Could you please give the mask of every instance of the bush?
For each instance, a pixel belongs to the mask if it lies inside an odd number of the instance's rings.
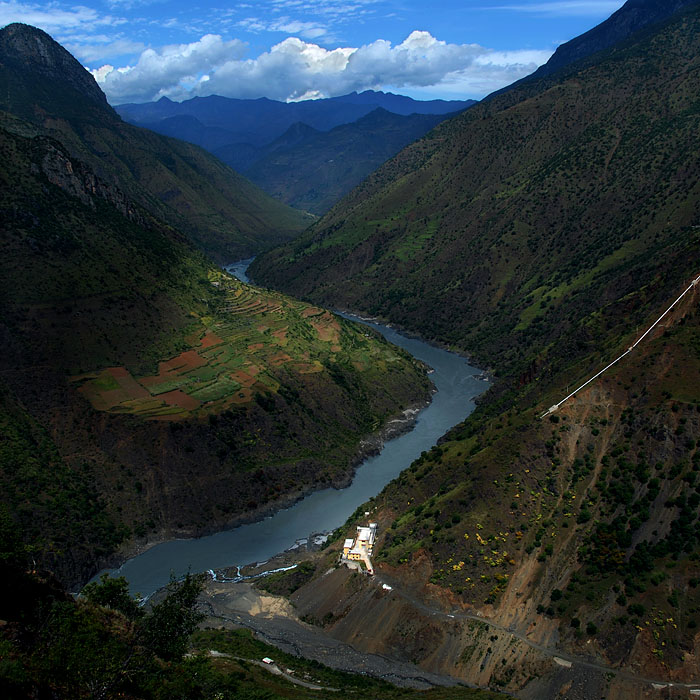
[[[143,612],[135,599],[131,597],[128,588],[128,583],[124,577],[112,578],[106,573],[101,576],[99,580],[88,584],[83,588],[81,595],[92,603],[117,610],[132,620],[143,616]]]
[[[165,660],[180,659],[187,650],[189,637],[195,630],[198,624],[205,616],[195,610],[196,600],[202,589],[202,577],[188,574],[182,581],[171,580],[167,587],[167,597],[161,602],[154,605],[144,624],[144,637],[146,644],[156,655]]]
[[[644,605],[637,603],[633,603],[626,608],[630,615],[641,617],[645,614],[646,611]]]

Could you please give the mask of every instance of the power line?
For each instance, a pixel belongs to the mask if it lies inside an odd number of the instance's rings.
[[[660,322],[686,294],[700,282],[700,275],[698,275],[680,295],[661,315],[627,350],[605,367],[573,391],[560,401],[552,406],[544,413],[539,417],[542,419],[558,410],[560,406],[582,389],[596,379],[611,367],[632,351]]]

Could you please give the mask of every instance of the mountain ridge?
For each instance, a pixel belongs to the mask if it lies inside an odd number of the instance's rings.
[[[584,61],[597,53],[629,39],[639,32],[650,29],[683,10],[697,4],[698,0],[626,0],[625,4],[604,21],[582,34],[558,46],[554,53],[547,62],[538,68],[531,74],[506,87],[496,91],[486,98],[503,93],[525,83],[534,82]]]
[[[446,115],[416,114],[401,116],[378,107],[350,124],[339,125],[328,131],[319,131],[307,126],[285,134],[261,151],[257,160],[245,169],[245,175],[270,194],[292,206],[320,216],[382,163],[394,155],[403,147],[424,135],[444,119]]]
[[[51,79],[66,83],[82,94],[86,95],[101,106],[107,105],[106,97],[91,74],[71,55],[61,47],[44,31],[23,23],[12,23],[4,27],[0,33],[0,62],[9,63],[18,68],[29,63],[39,72]]]
[[[111,181],[130,197],[158,217],[187,232],[197,244],[222,262],[250,255],[273,243],[295,235],[309,223],[309,217],[291,209],[270,198],[244,178],[201,149],[126,124],[107,103],[92,76],[62,47],[47,34],[27,25],[12,25],[0,31],[0,44],[5,52],[0,61],[0,115],[3,127],[23,133],[45,134],[54,137],[68,148],[72,155],[85,162],[103,179]],[[18,61],[13,48],[18,43],[23,60]],[[48,59],[50,64],[48,73],[45,64]]]

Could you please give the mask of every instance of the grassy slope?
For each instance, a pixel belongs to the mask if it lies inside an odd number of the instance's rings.
[[[537,421],[538,415],[628,347],[698,273],[698,32],[700,19],[695,11],[642,42],[611,52],[608,58],[558,82],[544,83],[530,98],[523,92],[501,96],[438,128],[430,137],[403,152],[329,214],[303,242],[267,256],[253,274],[266,280],[275,276],[296,292],[381,313],[429,336],[472,350],[506,377],[470,418],[373,499],[381,520],[392,523],[380,544],[379,560],[431,597],[440,586],[460,601],[536,637],[557,632],[562,647],[661,678],[692,679],[700,609],[700,528],[698,384],[700,322],[695,291],[646,343],[549,420]],[[333,264],[341,254],[347,259],[342,290]],[[464,648],[488,658],[485,640]],[[302,270],[315,265],[313,285]]]
[[[247,513],[321,484],[339,483],[347,477],[362,434],[375,430],[384,419],[425,396],[429,385],[420,367],[382,340],[277,293],[255,292],[223,275],[177,231],[155,219],[47,137],[24,138],[0,130],[0,149],[4,164],[1,193],[3,251],[1,301],[3,415],[13,438],[3,446],[11,457],[3,461],[3,495],[41,560],[51,563],[66,582],[80,580],[124,537],[171,533],[192,534],[221,527]],[[133,386],[123,376],[158,376],[159,363],[187,352],[208,354],[193,376],[179,370],[161,379],[189,385],[185,409],[128,403]],[[140,387],[142,398],[161,402],[165,387],[162,382]],[[100,403],[119,383],[104,370],[115,367],[127,396]],[[94,514],[88,504],[94,498],[95,507],[105,505],[104,522],[93,529],[88,523]],[[45,490],[46,468],[60,476],[51,489]],[[200,342],[215,332],[222,336],[207,349]],[[48,456],[37,461],[36,445]]]

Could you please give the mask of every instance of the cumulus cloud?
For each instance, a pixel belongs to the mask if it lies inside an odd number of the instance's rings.
[[[243,98],[267,97],[284,101],[310,97],[325,97],[387,86],[406,89],[447,85],[463,91],[462,96],[483,95],[531,72],[551,55],[551,51],[497,52],[475,44],[451,44],[437,39],[426,31],[414,31],[397,46],[382,39],[357,48],[338,48],[331,50],[295,37],[288,38],[254,59],[244,59],[244,44],[238,40],[224,41],[218,35],[207,35],[196,43],[145,50],[135,65],[118,68],[104,66],[93,73],[111,102],[148,101],[164,95],[176,99],[214,94]]]
[[[140,101],[158,98],[163,95],[180,96],[187,93],[199,94],[198,86],[207,83],[208,73],[231,61],[236,61],[244,55],[246,48],[245,44],[239,40],[223,41],[219,35],[207,34],[194,43],[164,46],[157,51],[149,48],[142,52],[136,64],[119,68],[109,65],[105,65],[91,72],[113,103],[133,100]]]
[[[466,96],[482,96],[507,85],[529,74],[548,60],[552,53],[551,51],[530,50],[519,50],[502,52],[490,52],[480,55],[467,67],[449,73],[438,83],[415,90],[406,91],[420,99],[442,98],[462,99]]]

